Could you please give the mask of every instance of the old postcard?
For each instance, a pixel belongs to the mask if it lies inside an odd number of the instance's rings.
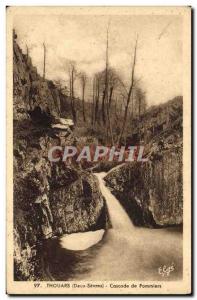
[[[7,7],[7,293],[14,294],[191,294],[191,7],[21,7]]]

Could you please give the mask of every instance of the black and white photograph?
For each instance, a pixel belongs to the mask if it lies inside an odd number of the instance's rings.
[[[191,7],[35,7],[12,6],[6,8],[7,18],[7,131],[7,229],[7,292],[12,294],[191,294]]]

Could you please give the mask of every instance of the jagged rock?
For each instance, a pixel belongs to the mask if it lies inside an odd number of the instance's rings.
[[[181,147],[163,151],[159,158],[154,158],[153,160],[143,163],[140,162],[126,163],[111,170],[105,178],[107,184],[111,189],[113,193],[125,208],[135,225],[156,227],[161,226],[178,225],[182,224],[183,212],[182,178],[182,148]]]
[[[107,211],[103,197],[98,188],[98,183],[94,176],[90,174],[86,173],[82,173],[79,178],[69,185],[56,189],[52,192],[50,196],[51,200],[50,199],[52,213],[54,217],[54,228],[62,228],[64,233],[79,232],[104,228],[107,228],[109,223]]]
[[[67,166],[62,162],[51,164],[46,156],[48,148],[57,142],[57,138],[48,137],[48,132],[44,134],[37,131],[28,140],[21,128],[15,136],[14,151],[14,159],[15,163],[14,174],[14,206],[15,214],[14,227],[20,242],[16,241],[15,262],[15,278],[23,280],[32,278],[32,273],[36,274],[41,271],[38,267],[34,273],[35,266],[34,257],[37,265],[40,259],[34,255],[28,256],[26,251],[32,251],[27,247],[27,243],[32,247],[36,246],[43,239],[47,239],[54,235],[60,235],[64,233],[68,233],[106,228],[108,223],[107,211],[104,200],[99,191],[98,184],[91,173],[84,175],[79,165],[75,165]]]
[[[31,119],[36,115],[37,119],[41,120],[44,118],[39,118],[38,112],[37,115],[35,110],[40,109],[40,113],[43,117],[46,115],[51,118],[51,117],[58,118],[60,117],[61,107],[62,103],[67,103],[68,101],[66,96],[62,94],[58,87],[51,83],[51,81],[43,79],[37,72],[37,68],[32,65],[31,59],[27,55],[23,54],[15,39],[13,41],[14,56],[13,54],[13,80],[14,86],[13,90],[14,108],[14,120],[20,120],[27,119],[29,112]]]
[[[88,179],[83,175],[79,164],[67,166],[62,162],[54,164],[49,161],[48,156],[48,152],[51,147],[57,145],[65,146],[67,144],[74,144],[77,140],[72,131],[74,124],[70,118],[69,105],[69,100],[52,81],[44,79],[37,73],[37,69],[32,64],[31,58],[24,54],[22,52],[16,41],[16,33],[13,33],[13,96],[14,118],[14,266],[14,276],[15,280],[36,280],[43,279],[41,257],[39,253],[39,246],[43,239],[51,238],[54,235],[61,235],[66,232],[69,233],[89,230],[106,229],[108,220],[105,202],[99,191],[98,184],[92,175],[88,173]],[[64,111],[65,115],[61,116],[62,106]]]
[[[139,122],[139,118],[132,120],[131,125],[131,129],[132,135],[127,136],[126,143],[128,145],[136,145],[143,141],[146,145],[151,142],[156,141],[162,136],[164,140],[165,139],[169,138],[170,135],[173,143],[179,142],[182,137],[182,117],[183,113],[182,109],[183,103],[183,96],[179,96],[174,98],[166,103],[152,107],[147,110],[144,115],[141,116],[141,120]]]
[[[107,227],[108,222],[107,211],[105,204],[93,175],[88,174],[87,184],[79,164],[67,166],[63,162],[55,163],[51,163],[47,158],[49,148],[54,145],[62,145],[65,143],[71,144],[75,138],[74,136],[64,137],[59,138],[54,134],[53,129],[37,127],[31,120],[20,120],[15,124],[14,131],[14,211],[14,227],[16,232],[14,260],[15,258],[15,280],[36,280],[43,277],[38,248],[39,243],[44,239],[48,239],[54,235],[60,235],[66,232],[70,233],[79,231],[94,230]],[[71,218],[71,209],[73,218]]]
[[[117,167],[109,171],[105,179],[108,186],[112,189],[112,193],[118,198],[127,211],[135,225],[156,227],[160,226],[181,225],[183,220],[183,202],[182,179],[182,155],[183,151],[182,132],[182,97],[177,97],[164,104],[149,108],[145,114],[141,118],[141,122],[137,119],[132,121],[132,135],[127,138],[127,145],[136,145],[136,143],[141,143],[145,145],[145,155],[149,161],[145,163],[138,162],[128,163]]]

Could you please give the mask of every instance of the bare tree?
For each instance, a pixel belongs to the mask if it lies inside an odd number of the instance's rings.
[[[110,110],[113,99],[113,95],[116,88],[116,91],[121,91],[121,93],[125,93],[124,92],[122,88],[123,88],[122,80],[121,80],[120,76],[114,68],[109,68],[108,71],[108,77],[109,93],[109,110]]]
[[[92,85],[92,92],[93,90],[92,95],[92,106],[91,121],[92,127],[94,127],[95,121],[95,107],[96,91],[96,79],[94,75]]]
[[[114,132],[119,135],[120,131],[120,127],[122,124],[121,117],[122,111],[122,101],[123,95],[125,99],[126,97],[125,87],[122,82],[120,74],[118,74],[116,70],[108,65],[107,71],[108,93],[108,100],[105,95],[106,91],[106,68],[100,72],[99,72],[94,75],[95,79],[95,87],[94,85],[95,93],[94,99],[95,117],[95,124],[103,125],[106,128],[105,133],[112,143],[112,136],[114,144]],[[110,131],[110,127],[111,125],[111,133]],[[118,132],[117,130],[118,127]]]
[[[121,142],[121,141],[125,128],[127,120],[127,118],[128,110],[134,86],[134,82],[135,68],[136,62],[137,46],[138,38],[137,36],[134,51],[133,63],[132,65],[131,76],[131,80],[129,90],[127,97],[126,105],[125,106],[123,122],[122,127],[118,141],[119,145]]]
[[[97,72],[99,73],[96,73],[94,77],[95,77],[95,113],[94,111],[95,115],[95,123],[99,123],[100,119],[99,121],[99,107],[100,99],[100,95],[104,88],[103,77],[102,79],[103,73],[101,72]],[[101,109],[101,110],[104,109],[103,105]],[[104,115],[105,117],[105,114]],[[105,118],[104,119],[105,121]]]
[[[106,49],[106,61],[105,78],[105,94],[106,104],[107,116],[109,131],[112,145],[114,145],[113,133],[111,123],[110,113],[109,102],[109,77],[108,79],[109,73],[108,75],[109,67],[109,58],[108,54],[109,44],[109,26],[108,24],[107,32]]]
[[[95,76],[95,104],[94,115],[95,123],[97,123],[98,119],[99,102],[100,93],[99,88],[100,90],[100,81],[99,74],[98,72]]]
[[[70,94],[71,108],[73,119],[73,120],[76,124],[77,120],[77,115],[75,106],[75,102],[74,87],[74,83],[77,76],[76,64],[75,61],[70,60],[67,64],[68,64],[69,81]]]
[[[106,92],[104,88],[102,98],[102,106],[101,111],[102,109],[102,119],[104,126],[106,124],[106,120],[105,109],[105,92]]]
[[[82,104],[83,114],[83,118],[84,122],[86,122],[85,109],[85,87],[86,89],[87,76],[85,72],[82,72],[79,74],[82,88]]]
[[[141,114],[145,112],[146,108],[146,101],[145,92],[141,89],[143,88],[137,87],[135,92],[136,98],[136,104],[137,108],[139,121],[141,118]]]
[[[43,79],[45,79],[46,65],[46,47],[44,42],[43,44],[44,55],[43,64]]]
[[[29,48],[27,44],[26,45],[26,54],[28,60],[29,54]]]

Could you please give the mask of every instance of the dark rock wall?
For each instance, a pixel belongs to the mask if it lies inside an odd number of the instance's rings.
[[[178,225],[182,224],[183,216],[183,201],[182,178],[182,154],[183,150],[182,135],[182,97],[178,97],[162,105],[151,109],[144,115],[140,124],[140,129],[138,128],[135,133],[142,142],[142,137],[144,138],[143,143],[145,147],[145,155],[148,159],[148,162],[136,162],[122,165],[109,172],[105,179],[114,194],[121,202],[127,211],[135,225],[152,226],[152,227]],[[133,136],[131,136],[128,144],[132,145]]]
[[[51,145],[58,145],[62,142],[56,137],[49,137],[49,131],[44,131],[29,125],[28,128],[31,129],[31,136],[27,135],[28,131],[24,127],[20,126],[15,127],[14,144],[14,221],[16,278],[23,279],[35,279],[39,276],[42,277],[39,266],[37,252],[37,245],[44,239],[52,237],[54,235],[61,235],[65,233],[81,232],[90,230],[105,229],[108,225],[107,211],[104,200],[98,188],[98,184],[96,179],[90,172],[86,172],[81,169],[80,165],[66,165],[62,162],[56,163],[50,163],[47,157],[47,151]],[[72,143],[72,136],[64,138],[68,140]],[[37,271],[34,269],[37,263]]]
[[[63,163],[51,163],[48,159],[48,151],[52,145],[60,145],[73,144],[76,139],[71,131],[67,132],[57,132],[51,128],[51,123],[52,119],[61,116],[61,102],[66,110],[67,105],[66,98],[54,84],[52,81],[44,80],[37,72],[36,68],[32,65],[30,57],[23,54],[17,44],[16,35],[13,44],[14,53],[13,58],[13,80],[14,144],[13,155],[14,153],[14,262],[15,280],[34,280],[43,279],[45,276],[43,269],[41,256],[39,254],[39,246],[43,239],[48,239],[55,235],[61,235],[65,233],[81,232],[90,230],[105,229],[107,226],[108,220],[105,202],[99,190],[97,181],[91,173],[84,172],[79,164],[70,166]],[[67,114],[70,114],[68,106]]]
[[[64,95],[63,95],[58,87],[54,85],[52,81],[43,78],[37,73],[37,69],[32,64],[31,58],[25,54],[23,54],[20,48],[17,43],[16,34],[13,40],[13,96],[14,106],[14,120],[20,120],[28,118],[31,113],[33,114],[35,109],[40,109],[43,115],[41,119],[43,119],[44,113],[48,116],[56,117],[60,116],[62,108],[67,109],[68,115],[70,115],[70,108],[69,99]]]
[[[152,143],[157,141],[161,138],[165,139],[165,142],[173,144],[174,143],[179,143],[182,139],[182,133],[183,111],[183,96],[178,96],[163,104],[156,106],[150,107],[141,117],[133,120],[130,124],[130,128],[131,134],[127,136],[126,141],[128,145],[134,145],[138,144],[143,141],[146,146],[150,144],[150,148],[152,147]]]
[[[107,222],[107,215],[105,209],[105,205],[104,200],[98,188],[97,182],[94,176],[90,174],[86,173],[82,173],[79,178],[75,181],[67,188],[63,187],[53,191],[50,196],[51,210],[54,217],[54,227],[61,232],[65,232],[69,233],[100,229],[102,228],[106,228]]]
[[[126,209],[134,224],[141,226],[149,226],[154,227],[161,226],[178,225],[182,223],[182,212],[183,208],[182,189],[182,150],[177,148],[176,152],[167,151],[163,153],[160,159],[153,162],[148,162],[142,163],[138,162],[126,164],[119,167],[116,170],[109,172],[105,179],[112,192],[121,202]]]

